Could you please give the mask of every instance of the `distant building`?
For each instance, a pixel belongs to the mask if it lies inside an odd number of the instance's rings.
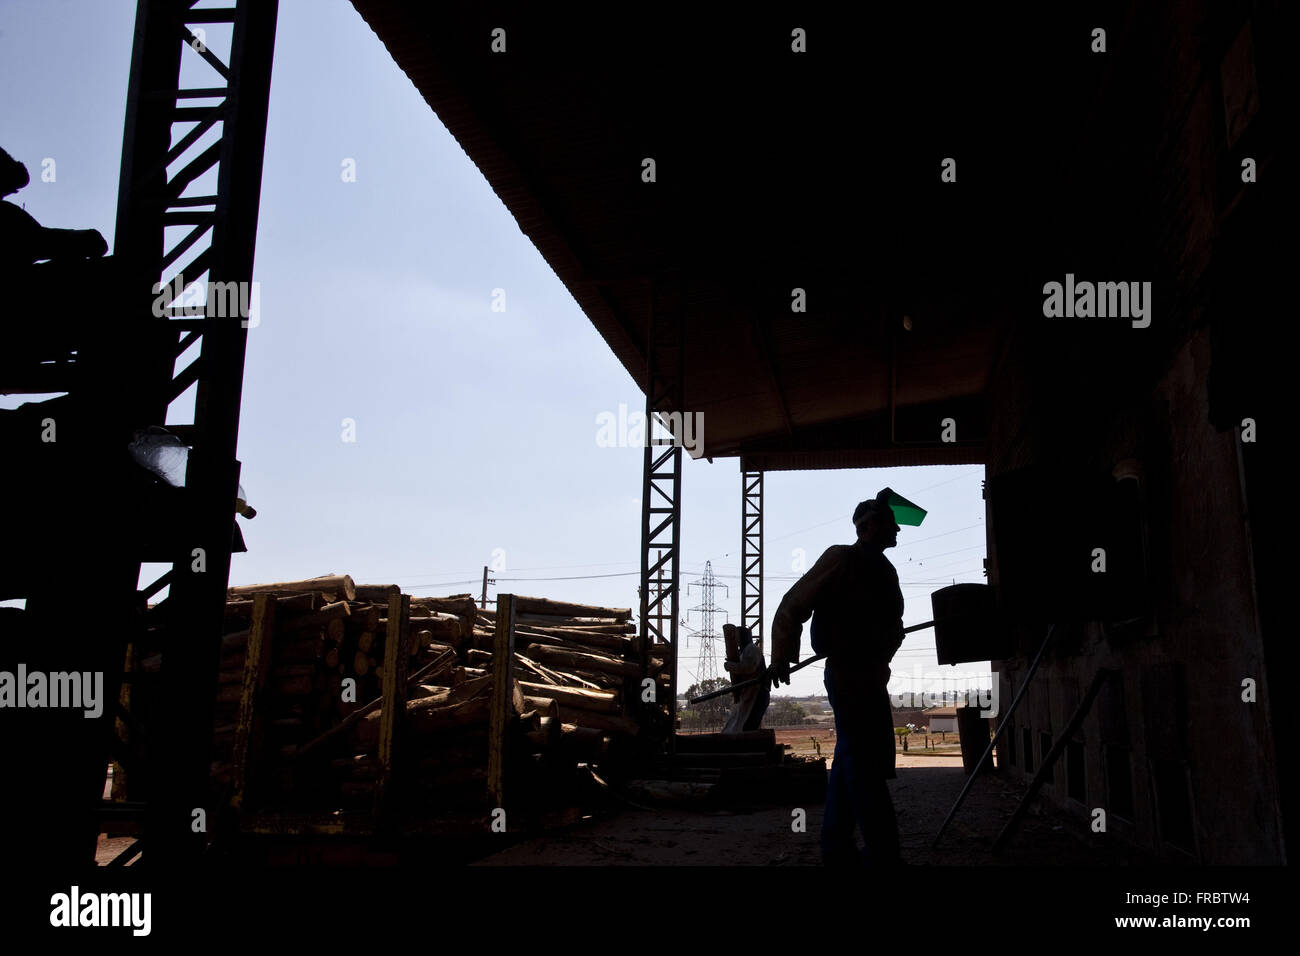
[[[926,723],[925,712],[922,708],[913,707],[905,708],[893,707],[893,727],[906,727],[909,722],[920,727]]]
[[[930,733],[957,732],[957,708],[953,706],[929,708],[923,712],[921,723],[927,725]]]

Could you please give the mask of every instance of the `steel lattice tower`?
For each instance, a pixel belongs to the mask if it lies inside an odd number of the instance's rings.
[[[718,636],[714,629],[714,615],[720,611],[725,615],[726,611],[717,607],[715,600],[715,589],[720,587],[727,591],[726,586],[719,584],[711,569],[711,562],[706,562],[706,569],[701,579],[688,585],[688,592],[690,587],[699,587],[702,592],[702,604],[688,610],[700,614],[701,626],[697,634],[700,644],[697,672],[697,679],[703,687],[705,681],[719,679],[714,643]]]

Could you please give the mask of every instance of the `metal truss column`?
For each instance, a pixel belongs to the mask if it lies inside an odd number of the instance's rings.
[[[153,719],[144,857],[192,858],[203,851],[216,824],[210,766],[214,706],[239,472],[236,448],[250,303],[257,300],[251,287],[278,0],[234,0],[222,6],[196,8],[193,0],[139,0],[121,172],[117,235],[128,297],[124,318],[148,344],[132,425],[164,424],[170,410],[187,420],[177,400],[193,394],[192,426],[168,426],[190,446],[183,498],[166,550],[171,569],[136,594],[140,606],[167,586],[169,593],[142,622],[162,637],[162,678]],[[203,290],[200,303],[179,304],[186,290]],[[197,346],[199,355],[178,371],[179,360]],[[198,809],[206,811],[207,827],[194,826]],[[141,562],[160,558],[132,555],[137,578]],[[182,65],[193,75],[189,86],[181,86]]]
[[[679,287],[673,296],[657,281],[654,290],[647,351],[648,376],[645,389],[646,441],[643,463],[641,565],[639,633],[643,675],[647,674],[652,643],[670,643],[672,663],[668,693],[669,741],[675,733],[680,609],[680,563],[681,487],[684,430],[684,369],[686,324],[683,298]]]
[[[764,651],[763,628],[763,471],[744,469],[742,458],[742,473],[741,626],[748,627],[760,651]]]

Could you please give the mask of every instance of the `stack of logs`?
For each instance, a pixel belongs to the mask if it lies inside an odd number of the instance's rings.
[[[397,587],[357,585],[345,574],[306,580],[229,588],[222,652],[214,748],[214,781],[229,783],[242,695],[246,695],[246,651],[253,628],[253,596],[262,592],[274,597],[273,623],[263,661],[264,683],[257,693],[258,721],[249,759],[262,783],[261,796],[276,803],[363,808],[373,805],[380,768],[383,666],[389,638],[389,606]],[[620,741],[640,734],[638,701],[648,696],[641,682],[642,663],[629,611],[517,596],[507,735],[516,766],[531,761],[558,765],[597,760]],[[494,673],[495,610],[480,610],[469,595],[435,598],[398,596],[409,601],[409,622],[399,649],[406,678],[401,740],[403,774],[409,793],[426,807],[481,805],[486,786]],[[670,660],[667,645],[655,645],[648,656],[657,701],[666,700]]]

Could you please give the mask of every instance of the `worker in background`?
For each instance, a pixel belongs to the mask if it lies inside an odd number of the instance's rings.
[[[87,309],[60,307],[68,295],[102,296],[109,284],[105,270],[107,246],[103,236],[95,229],[67,229],[44,227],[19,204],[4,199],[0,204],[0,286],[5,303],[4,348],[0,352],[0,390],[10,387],[9,375],[86,347],[86,337],[80,333]],[[0,148],[0,197],[7,197],[29,185],[30,176],[25,165]],[[46,412],[66,407],[66,401]]]
[[[7,279],[40,260],[51,260],[57,262],[77,261],[103,256],[107,251],[107,245],[102,235],[94,229],[61,229],[44,227],[21,207],[9,201],[2,201],[0,205],[0,274]],[[6,197],[30,184],[30,176],[25,165],[0,148],[0,197]],[[57,289],[51,293],[60,293],[67,290]]]
[[[722,733],[740,733],[759,729],[770,701],[770,692],[767,680],[760,680],[749,687],[733,692],[733,704]],[[737,661],[727,661],[724,665],[733,684],[764,676],[765,666],[762,652],[752,638],[749,626],[736,627],[736,640],[739,653]]]
[[[835,721],[836,739],[821,836],[824,864],[888,866],[900,864],[897,822],[886,780],[895,778],[893,723],[887,685],[890,675],[889,662],[903,641],[903,598],[894,566],[883,556],[883,549],[896,546],[899,527],[889,504],[893,492],[886,487],[876,498],[859,503],[853,514],[857,542],[830,547],[787,593],[775,613],[772,630],[772,660],[768,672],[774,688],[789,681],[789,668],[799,657],[802,624],[812,616],[812,651],[826,658],[824,680]],[[865,845],[859,856],[855,842],[855,829],[861,828]]]

